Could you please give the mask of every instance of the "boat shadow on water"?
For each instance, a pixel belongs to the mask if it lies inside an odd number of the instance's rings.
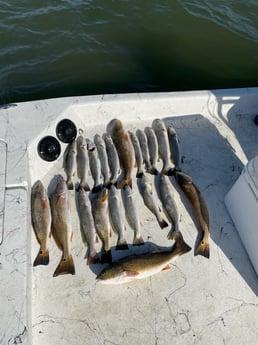
[[[225,128],[220,129],[220,124],[216,118],[213,123],[203,116],[198,114],[194,114],[189,116],[170,117],[165,119],[166,124],[172,123],[175,128],[180,141],[182,160],[181,169],[192,177],[193,181],[199,188],[208,206],[210,219],[210,233],[211,237],[210,250],[210,260],[211,264],[218,265],[218,271],[228,277],[227,271],[227,263],[224,268],[225,259],[222,259],[223,253],[239,273],[253,291],[258,295],[258,291],[257,276],[246,252],[243,246],[237,231],[223,201],[225,196],[239,176],[244,166],[243,162],[237,156],[236,149],[232,146],[227,137],[232,136],[233,128],[227,132]],[[249,119],[241,125],[242,131],[238,128],[239,142],[245,143],[245,136],[251,133],[253,138],[257,129],[253,122]],[[198,224],[195,219],[190,203],[183,194],[182,190],[176,185],[175,180],[171,177],[173,185],[176,189],[185,208],[190,215],[198,229]],[[231,123],[235,125],[236,121],[230,113]],[[253,147],[246,153],[248,157],[253,153]]]

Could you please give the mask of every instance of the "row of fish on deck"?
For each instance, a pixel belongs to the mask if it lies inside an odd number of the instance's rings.
[[[41,181],[34,182],[31,193],[31,211],[32,225],[40,248],[33,265],[46,265],[50,262],[47,241],[50,233],[53,237],[58,247],[62,252],[62,256],[53,276],[64,274],[76,274],[73,260],[69,247],[73,235],[69,202],[69,190],[74,190],[73,178],[76,164],[79,183],[76,191],[77,209],[80,223],[82,240],[88,248],[87,264],[102,263],[110,263],[96,278],[103,283],[110,283],[114,284],[127,282],[151,275],[167,268],[174,257],[185,253],[192,249],[185,242],[179,228],[179,215],[174,196],[173,187],[170,179],[174,178],[190,202],[201,229],[201,234],[198,238],[195,253],[209,258],[209,215],[207,206],[199,190],[189,175],[181,171],[181,160],[177,133],[172,125],[166,126],[162,119],[154,119],[151,127],[146,127],[144,131],[137,128],[136,133],[125,130],[121,121],[117,119],[112,119],[107,126],[107,132],[102,137],[96,133],[93,142],[83,137],[82,132],[72,143],[68,144],[64,154],[63,165],[67,180],[60,175],[56,178],[55,185],[49,197]],[[140,245],[144,243],[141,233],[139,213],[136,206],[134,190],[132,179],[135,164],[137,168],[136,174],[138,189],[146,207],[154,214],[161,229],[169,227],[168,238],[175,241],[170,250],[164,250],[129,256],[112,263],[110,245],[110,227],[117,235],[116,250],[128,249],[128,245],[124,235],[125,226],[120,198],[120,193],[125,212],[125,216],[130,228],[134,231],[133,244]],[[154,188],[147,174],[154,174],[157,182],[157,192],[167,219],[163,215],[153,194]],[[101,255],[97,253],[95,243],[97,234],[102,243]],[[93,188],[89,186],[89,170],[94,181]],[[162,167],[159,172],[157,161],[162,160]]]

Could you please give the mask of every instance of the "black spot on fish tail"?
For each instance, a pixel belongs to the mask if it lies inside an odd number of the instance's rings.
[[[106,251],[104,250],[101,255],[101,262],[102,264],[107,263],[112,263],[112,254],[110,249]]]
[[[93,187],[92,189],[92,193],[95,194],[97,193],[104,188],[104,185],[103,184],[99,184],[99,185]]]
[[[40,265],[48,265],[49,263],[49,252],[48,250],[42,251],[44,250],[40,249],[34,261],[33,265],[34,267]]]

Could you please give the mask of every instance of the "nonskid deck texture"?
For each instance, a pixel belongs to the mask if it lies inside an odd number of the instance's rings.
[[[48,266],[32,268],[32,263],[38,251],[38,244],[32,232],[31,237],[31,252],[26,257],[24,249],[20,254],[24,263],[21,270],[26,273],[26,261],[30,261],[27,274],[29,309],[23,308],[24,302],[16,312],[10,315],[24,314],[26,309],[29,320],[28,325],[25,317],[21,318],[17,331],[3,333],[3,343],[10,338],[13,344],[19,335],[23,341],[27,334],[33,344],[132,344],[167,344],[172,341],[176,344],[201,344],[254,343],[258,336],[258,280],[224,204],[225,195],[239,175],[245,163],[257,154],[257,128],[253,122],[254,109],[241,111],[241,97],[232,97],[220,104],[220,95],[212,99],[213,105],[206,108],[211,99],[202,93],[197,107],[192,95],[180,101],[185,103],[177,109],[178,99],[162,102],[139,96],[130,103],[130,96],[122,101],[102,102],[90,104],[87,112],[87,104],[73,101],[74,108],[70,108],[71,119],[81,128],[85,129],[85,136],[92,139],[96,133],[103,134],[108,121],[114,117],[121,118],[126,129],[135,131],[151,124],[153,118],[163,118],[166,123],[172,123],[178,135],[183,159],[182,170],[189,173],[203,194],[209,209],[211,226],[210,259],[194,255],[193,250],[173,262],[172,268],[146,279],[128,284],[112,286],[98,284],[95,280],[96,274],[104,267],[99,265],[87,266],[84,258],[86,251],[81,239],[77,214],[72,193],[74,240],[71,245],[77,275],[53,277],[53,273],[62,255],[51,238],[49,242],[50,262]],[[166,238],[167,230],[161,230],[153,214],[143,205],[134,176],[133,187],[141,220],[142,236],[146,242],[145,246],[118,253],[112,248],[114,258],[154,248],[154,244],[168,247],[173,243]],[[24,132],[34,146],[43,135],[53,132],[58,119],[68,117],[69,112],[63,111],[47,119],[51,107],[51,101],[36,104],[41,113],[36,115],[34,133]],[[191,208],[183,194],[171,178],[180,215],[180,229],[187,243],[193,248],[197,233]],[[40,164],[37,156],[33,162],[31,155],[33,148],[29,147],[30,159],[31,183],[40,177],[47,187],[55,174],[63,173],[60,161],[48,164],[47,169],[38,169],[32,164]],[[21,265],[13,244],[6,241],[1,248],[2,268],[11,272]],[[128,243],[132,243],[133,233],[127,225],[126,236]],[[17,234],[25,238],[26,230],[19,228]],[[10,237],[11,228],[6,225],[5,236]],[[110,243],[115,247],[117,237],[114,233]],[[7,278],[3,278],[1,286],[8,286]],[[95,112],[97,120],[95,126],[92,116]],[[230,108],[225,117],[223,107]],[[4,330],[6,326],[1,321],[0,330]],[[28,232],[33,231],[28,220]],[[12,297],[5,291],[6,300]],[[16,255],[10,264],[12,253]],[[10,112],[10,121],[15,116]],[[17,195],[12,202],[17,202]],[[153,177],[148,175],[153,183]]]

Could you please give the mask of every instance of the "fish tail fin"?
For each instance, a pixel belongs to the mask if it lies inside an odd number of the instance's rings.
[[[112,263],[112,254],[110,249],[106,251],[106,250],[103,251],[101,257],[101,262],[102,264],[107,263]]]
[[[33,266],[44,265],[48,265],[49,263],[49,253],[48,249],[47,249],[43,251],[40,247],[40,249],[34,261]]]
[[[138,170],[136,174],[137,179],[138,178],[142,178],[144,174],[145,173],[141,170]]]
[[[168,176],[173,176],[175,173],[175,167],[168,166],[167,168],[166,166],[162,169],[161,173]]]
[[[69,274],[75,275],[75,270],[74,263],[72,255],[70,255],[66,258],[65,259],[62,255],[62,258],[53,275],[53,277],[60,275]]]
[[[210,256],[209,243],[205,241],[202,239],[195,250],[195,255],[201,255],[207,258],[211,257]]]
[[[168,225],[168,224],[165,219],[161,219],[159,220],[158,221],[159,225],[161,229],[163,229],[169,226]]]
[[[100,259],[99,255],[96,253],[94,254],[92,254],[88,256],[87,261],[87,265],[96,264],[101,262]]]
[[[186,253],[190,251],[191,249],[191,248],[184,240],[181,232],[180,231],[176,231],[174,234],[173,239],[175,240],[175,244],[174,246],[175,250],[178,250],[178,254],[181,255]]]
[[[125,239],[119,239],[117,242],[116,246],[116,250],[128,250],[128,245]]]
[[[91,190],[90,189],[90,188],[87,182],[85,181],[86,182],[81,182],[80,185],[80,187],[84,189],[86,192]]]
[[[133,242],[133,246],[143,245],[144,244],[144,240],[143,240],[142,236],[138,236],[134,238]]]
[[[130,179],[123,178],[125,179],[122,179],[122,180],[118,182],[117,187],[117,189],[122,189],[127,185],[131,187],[132,189],[132,181],[131,177]]]
[[[92,189],[92,193],[94,193],[94,194],[99,192],[103,187],[103,184],[101,184],[94,186]]]
[[[151,167],[147,169],[148,173],[152,174],[153,175],[158,175],[158,171],[156,167],[152,166]]]
[[[67,178],[67,181],[66,182],[68,190],[73,190],[73,183],[71,179],[72,178]]]

